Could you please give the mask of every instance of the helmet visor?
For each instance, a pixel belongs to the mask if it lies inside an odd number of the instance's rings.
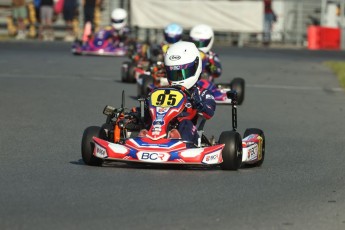
[[[208,46],[211,40],[211,38],[209,39],[203,39],[197,40],[191,39],[191,43],[192,42],[197,46],[195,47],[200,48],[207,47]]]
[[[124,21],[124,19],[111,19],[111,22],[117,24],[125,22]]]
[[[181,65],[172,66],[168,66],[164,67],[166,68],[167,77],[169,81],[182,81],[194,76],[197,70],[199,62],[199,58],[198,57],[192,62],[187,64]]]
[[[181,38],[182,36],[178,34],[179,35],[171,35],[170,33],[170,35],[166,33],[164,33],[165,38],[166,42],[169,42],[167,43],[172,44],[178,42],[180,39],[181,41]]]

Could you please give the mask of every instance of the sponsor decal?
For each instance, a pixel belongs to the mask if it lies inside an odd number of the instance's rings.
[[[208,94],[206,95],[206,99],[213,99],[214,101],[214,97],[212,95]]]
[[[164,125],[164,121],[160,120],[156,120],[154,121],[153,122],[153,127],[152,132],[154,135],[158,135],[162,130],[162,126]]]
[[[181,59],[181,56],[177,55],[171,55],[169,58],[169,60],[173,61],[177,61],[177,60]]]
[[[170,156],[168,153],[160,152],[138,152],[137,155],[138,159],[142,161],[151,162],[164,162],[168,161],[168,160]]]
[[[254,160],[256,160],[258,157],[258,145],[254,145],[253,147],[249,148],[248,149],[247,155],[247,159],[251,161]]]
[[[207,164],[215,164],[219,162],[220,153],[222,152],[219,151],[218,151],[208,154],[205,155],[202,161],[202,163]]]
[[[170,66],[169,69],[172,70],[179,70],[183,67],[179,65],[175,66]]]
[[[94,155],[97,157],[102,158],[106,158],[107,156],[107,154],[106,149],[97,144],[95,144]]]
[[[157,113],[162,114],[166,113],[170,108],[168,107],[156,107],[156,109]]]

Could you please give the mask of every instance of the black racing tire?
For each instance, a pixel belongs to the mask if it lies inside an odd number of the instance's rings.
[[[73,52],[72,51],[73,55],[77,56],[81,56],[82,54],[78,52]]]
[[[225,144],[225,145],[222,151],[222,155],[223,161],[220,166],[221,166],[221,169],[226,170],[237,170],[241,167],[242,161],[242,140],[241,136],[238,132],[234,131],[224,131],[226,132],[222,132],[219,138],[219,144]]]
[[[242,78],[235,78],[231,81],[230,86],[231,89],[236,91],[237,93],[237,99],[238,105],[241,105],[243,103],[245,96],[245,80]]]
[[[135,72],[136,65],[132,63],[131,63],[128,68],[127,82],[132,83],[136,83]]]
[[[252,165],[259,167],[263,164],[265,156],[265,137],[264,133],[261,129],[255,128],[249,128],[245,130],[244,134],[244,138],[252,134],[257,134],[263,139],[262,146],[262,154],[261,159],[254,164]]]
[[[142,79],[144,75],[145,74],[140,74],[142,75],[139,75],[138,79],[137,84],[137,98],[141,98],[143,94],[142,91],[142,84],[139,84],[138,82],[141,81],[142,81]]]
[[[83,137],[82,136],[81,150],[82,158],[85,164],[92,166],[101,166],[103,161],[103,160],[94,156],[93,153],[95,144],[92,138],[95,136],[101,138],[105,136],[105,134],[104,130],[97,126],[90,126],[84,130]]]
[[[149,75],[144,75],[143,73],[142,78],[142,82],[141,89],[142,97],[146,97],[149,94],[150,90],[149,85],[153,83],[153,77]]]
[[[128,77],[129,67],[131,63],[129,61],[125,61],[125,63],[124,61],[121,67],[121,81],[123,82],[127,82],[128,80],[127,81]]]

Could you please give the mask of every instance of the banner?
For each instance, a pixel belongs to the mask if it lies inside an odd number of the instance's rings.
[[[170,23],[179,23],[183,28],[188,29],[198,24],[206,24],[212,27],[215,31],[226,32],[246,32],[251,33],[262,32],[263,28],[263,3],[260,1],[234,1],[191,0],[131,0],[131,22],[132,26],[137,26],[142,28],[157,29],[161,29]]]

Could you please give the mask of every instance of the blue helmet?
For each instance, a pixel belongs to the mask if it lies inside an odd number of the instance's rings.
[[[170,44],[176,43],[176,42],[180,41],[182,37],[183,29],[180,25],[175,23],[170,23],[172,24],[167,25],[164,30],[164,35],[166,42],[168,42]]]

